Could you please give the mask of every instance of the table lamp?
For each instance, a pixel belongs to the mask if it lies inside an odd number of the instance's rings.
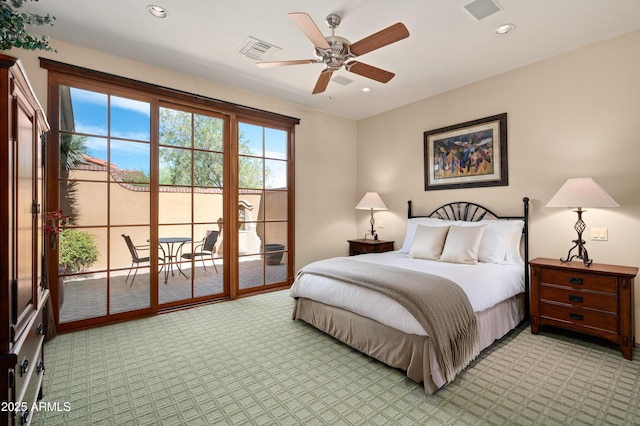
[[[387,208],[380,196],[375,192],[367,192],[357,205],[355,209],[366,210],[370,210],[371,214],[370,222],[371,226],[371,231],[364,235],[366,240],[366,235],[371,234],[374,240],[378,240],[377,232],[376,234],[374,227],[375,222],[373,212],[375,210],[387,210]]]
[[[619,207],[618,203],[599,185],[591,178],[570,178],[565,183],[551,199],[546,205],[546,207],[560,207],[577,208],[578,219],[574,226],[577,233],[577,239],[571,241],[575,244],[570,249],[566,259],[559,259],[563,262],[569,262],[576,258],[583,260],[585,266],[589,266],[592,262],[584,246],[585,242],[582,238],[582,234],[586,228],[586,224],[582,219],[583,207],[590,207],[596,208],[605,207]],[[571,254],[577,247],[577,254]]]

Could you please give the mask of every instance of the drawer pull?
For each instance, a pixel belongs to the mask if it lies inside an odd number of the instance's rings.
[[[583,279],[578,277],[569,277],[568,281],[569,281],[570,284],[583,284]]]
[[[43,361],[39,361],[39,362],[36,367],[36,371],[37,375],[38,375],[45,372],[45,369]]]
[[[583,301],[583,296],[576,295],[570,294],[568,297],[570,302],[577,302],[582,303]]]
[[[578,320],[582,321],[584,318],[583,314],[575,313],[574,312],[570,312],[569,315],[570,318],[574,320]]]
[[[29,363],[27,358],[25,358],[23,362],[20,365],[19,373],[21,378],[28,370]]]
[[[44,326],[41,322],[37,327],[37,334],[40,335],[44,334]]]

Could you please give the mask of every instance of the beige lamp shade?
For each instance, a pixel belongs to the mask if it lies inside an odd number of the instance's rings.
[[[377,192],[367,192],[357,205],[355,209],[368,210],[388,210],[387,207]]]
[[[584,178],[570,178],[565,183],[549,201],[545,206],[548,207],[584,208],[587,207],[597,208],[604,207],[619,207],[619,205],[604,189],[591,178],[586,177]]]

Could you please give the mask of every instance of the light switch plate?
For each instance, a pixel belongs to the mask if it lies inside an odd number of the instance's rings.
[[[591,240],[598,241],[607,241],[608,239],[608,229],[606,228],[591,228],[590,230],[591,236]]]

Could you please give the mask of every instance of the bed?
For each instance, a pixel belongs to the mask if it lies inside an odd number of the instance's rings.
[[[293,319],[301,320],[363,353],[388,365],[405,371],[408,378],[424,386],[425,393],[432,394],[450,382],[483,350],[515,328],[528,315],[528,198],[524,197],[521,216],[500,216],[480,205],[468,202],[452,202],[439,207],[426,216],[414,215],[409,200],[406,236],[401,248],[396,251],[327,259],[311,263],[300,270],[289,292],[295,300]]]

